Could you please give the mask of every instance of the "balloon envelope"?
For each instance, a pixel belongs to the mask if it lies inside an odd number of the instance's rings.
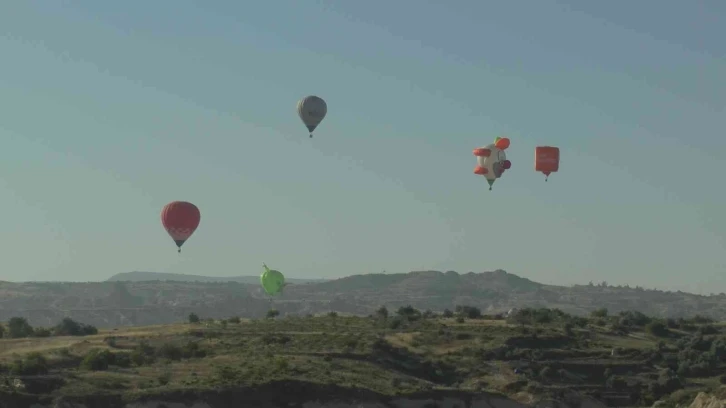
[[[276,270],[269,269],[266,265],[263,265],[265,270],[260,277],[261,284],[265,292],[269,295],[274,295],[281,292],[285,284],[285,280],[284,275],[280,272]]]
[[[327,112],[327,104],[323,99],[317,96],[312,95],[302,98],[297,105],[297,111],[300,118],[311,134],[326,116]]]
[[[496,142],[495,140],[495,145],[498,149],[505,150],[510,146],[510,140],[507,138],[497,138]]]
[[[544,173],[547,178],[552,172],[557,172],[559,168],[560,152],[558,147],[546,146],[539,146],[535,148],[535,171]]]
[[[201,218],[199,209],[193,203],[182,201],[174,201],[164,206],[161,213],[161,219],[163,227],[175,242],[180,251],[182,246],[185,243],[198,227]]]

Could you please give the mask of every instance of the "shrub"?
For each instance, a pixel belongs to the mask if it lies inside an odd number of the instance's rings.
[[[652,321],[652,319],[640,312],[636,311],[629,311],[625,312],[620,312],[620,318],[619,322],[621,325],[628,326],[641,327],[646,325]]]
[[[189,341],[182,349],[182,353],[184,358],[201,358],[206,356],[206,353],[202,350],[197,342]]]
[[[182,349],[175,345],[168,343],[164,343],[161,347],[157,349],[157,356],[163,358],[171,360],[180,360],[183,355]]]
[[[91,350],[84,358],[81,362],[80,367],[82,369],[92,371],[103,371],[108,369],[108,367],[114,363],[114,354],[107,350]]]
[[[646,331],[650,334],[657,337],[664,337],[668,336],[670,332],[666,325],[661,322],[657,321],[655,322],[651,322],[646,325]]]
[[[627,387],[627,382],[623,377],[619,376],[612,376],[606,380],[606,386],[609,388],[618,389],[622,389],[626,387]]]
[[[167,371],[162,372],[157,378],[158,383],[162,386],[164,386],[170,383],[172,376],[171,372]]]
[[[34,337],[44,338],[46,337],[50,337],[52,333],[49,329],[45,328],[35,328],[33,333]]]
[[[708,324],[707,325],[701,326],[698,330],[699,333],[703,335],[710,335],[717,334],[720,332],[719,331],[715,326]]]
[[[421,319],[421,312],[410,305],[406,305],[408,306],[401,307],[397,310],[396,314],[403,319],[407,320],[412,322]]]
[[[137,366],[144,366],[142,365],[153,363],[155,359],[156,350],[145,342],[141,342],[130,354],[130,359],[133,364]]]
[[[53,330],[55,335],[60,336],[77,336],[94,335],[98,333],[97,328],[91,325],[87,325],[79,323],[69,318],[64,318]]]
[[[41,354],[37,352],[32,352],[27,354],[24,359],[18,359],[13,362],[9,368],[10,373],[17,375],[43,375],[48,373],[48,364],[46,358]]]
[[[130,357],[130,353],[126,352],[119,352],[114,354],[114,362],[116,366],[123,368],[127,368],[131,366],[132,362]]]
[[[460,316],[471,319],[478,319],[482,317],[481,309],[471,306],[462,305],[464,306],[456,306],[456,313]]]

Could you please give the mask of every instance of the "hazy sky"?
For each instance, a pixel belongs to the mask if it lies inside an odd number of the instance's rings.
[[[187,0],[63,1],[23,1],[0,5],[0,201],[4,218],[0,232],[0,280],[103,280],[115,273],[136,270],[217,275],[258,274],[263,261],[292,277],[335,277],[360,273],[430,269],[480,272],[499,268],[541,282],[566,284],[592,281],[709,292],[726,291],[726,169],[726,1],[668,0],[463,0],[191,1]],[[201,226],[179,254],[160,223],[160,208],[170,200],[190,200],[202,210]],[[486,181],[472,172],[476,162],[471,149],[491,143],[497,135],[509,136],[512,167],[489,191]],[[328,101],[328,115],[311,140],[295,112],[296,100],[311,93]],[[547,144],[561,147],[561,169],[547,181],[533,169],[534,147]]]

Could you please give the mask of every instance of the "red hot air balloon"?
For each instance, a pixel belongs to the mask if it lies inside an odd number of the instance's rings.
[[[200,211],[194,204],[182,201],[174,201],[163,207],[161,214],[161,220],[163,225],[167,232],[175,242],[178,248],[178,252],[181,252],[181,247],[185,242],[194,232],[197,228],[200,222]]]
[[[559,171],[560,152],[558,147],[544,146],[538,146],[535,150],[535,169],[537,172],[541,172],[546,176],[545,181],[546,181],[551,173]]]

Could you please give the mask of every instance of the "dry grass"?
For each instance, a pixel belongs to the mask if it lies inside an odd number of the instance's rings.
[[[411,344],[415,336],[419,335],[421,332],[408,332],[406,333],[396,333],[385,336],[386,341],[395,346],[400,347],[413,348]]]

